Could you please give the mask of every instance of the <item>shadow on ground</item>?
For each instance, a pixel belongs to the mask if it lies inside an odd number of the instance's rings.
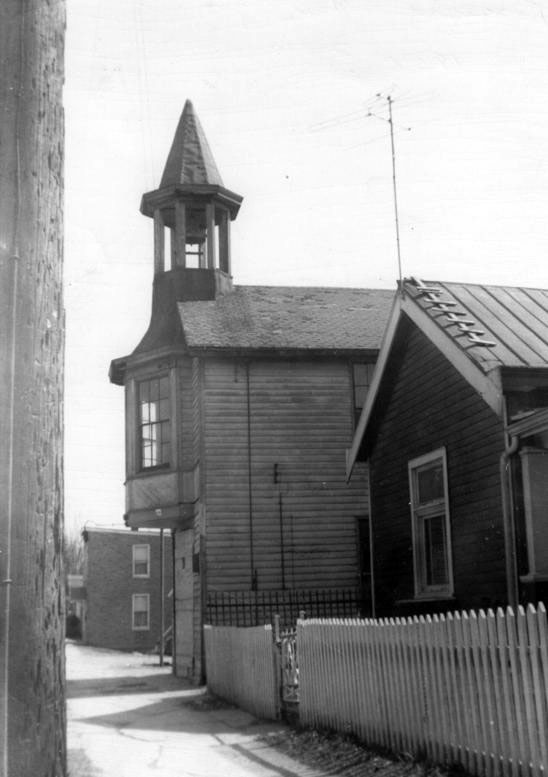
[[[172,696],[149,704],[104,715],[82,717],[78,718],[79,722],[118,729],[125,728],[134,728],[145,731],[181,732],[201,734],[207,733],[212,736],[220,736],[227,733],[242,732],[251,729],[250,733],[256,733],[260,726],[270,731],[279,727],[274,723],[265,723],[242,710],[213,697],[208,696],[200,698],[199,691],[195,691],[194,695]]]
[[[68,777],[101,777],[101,771],[95,768],[95,767],[87,755],[84,749],[80,748],[70,748],[69,746],[67,753]]]
[[[138,676],[130,676],[126,675],[117,677],[96,678],[72,679],[67,682],[67,698],[78,698],[114,695],[123,695],[135,693],[152,693],[168,691],[194,691],[196,695],[203,693],[203,689],[196,688],[183,680],[177,680],[171,675],[150,673],[146,675]]]

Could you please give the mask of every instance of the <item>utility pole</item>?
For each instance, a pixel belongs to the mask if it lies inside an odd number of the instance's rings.
[[[0,307],[0,521],[0,777],[60,777],[66,773],[64,674],[64,580],[62,566],[63,513],[62,420],[64,317],[62,294],[63,115],[62,102],[64,30],[64,0],[2,0],[0,7]]]

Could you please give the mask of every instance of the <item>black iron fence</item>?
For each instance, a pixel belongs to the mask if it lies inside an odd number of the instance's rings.
[[[356,618],[363,612],[363,604],[358,589],[328,589],[312,590],[301,590],[228,591],[208,593],[206,607],[206,623],[215,626],[256,626],[274,622],[274,616],[279,615],[281,629],[292,629],[302,611],[307,618]]]

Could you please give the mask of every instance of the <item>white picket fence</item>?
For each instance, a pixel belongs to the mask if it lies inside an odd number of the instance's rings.
[[[489,777],[540,777],[548,768],[548,631],[545,607],[524,609],[455,614],[422,618],[378,620],[307,620],[298,622],[297,637],[300,694],[299,717],[303,725],[326,727],[358,735],[364,742],[427,758],[441,764],[461,764],[468,772]]]
[[[257,717],[275,720],[279,715],[279,686],[276,653],[271,625],[245,628],[204,626],[207,687],[216,695],[239,706]]]

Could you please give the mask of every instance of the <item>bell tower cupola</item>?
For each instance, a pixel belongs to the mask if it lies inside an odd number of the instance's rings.
[[[165,166],[159,188],[142,196],[141,212],[154,220],[154,279],[164,285],[168,274],[177,289],[177,297],[181,300],[214,299],[216,294],[231,290],[230,222],[235,219],[243,197],[225,188],[202,128],[191,101],[187,100],[185,104]]]

